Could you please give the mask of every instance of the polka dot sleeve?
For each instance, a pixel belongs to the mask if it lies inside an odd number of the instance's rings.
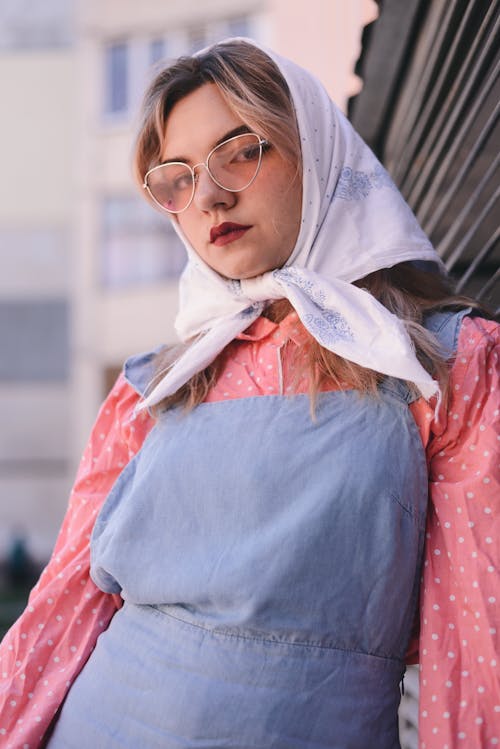
[[[500,616],[499,565],[500,495],[499,434],[499,327],[490,322],[471,318],[463,320],[457,355],[451,377],[451,392],[447,415],[442,424],[434,424],[427,452],[429,460],[430,500],[423,578],[420,649],[420,708],[419,733],[421,749],[490,749],[500,744],[500,688],[498,674],[498,624]]]
[[[89,541],[96,515],[120,472],[139,447],[152,422],[147,415],[131,421],[131,414],[138,397],[121,375],[101,409],[81,462],[64,521],[52,556],[39,581],[31,593],[26,610],[4,638],[0,647],[0,745],[6,749],[41,746],[44,736],[68,689],[88,658],[98,636],[105,628],[121,603],[120,599],[101,592],[89,577]]]

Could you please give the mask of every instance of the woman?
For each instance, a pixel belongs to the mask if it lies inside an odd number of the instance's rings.
[[[228,40],[160,72],[148,91],[136,151],[136,172],[150,200],[169,215],[188,252],[176,325],[185,345],[131,358],[100,413],[51,562],[31,596],[27,611],[5,639],[1,660],[6,696],[1,728],[8,746],[47,744],[51,747],[373,747],[398,748],[397,709],[419,592],[428,495],[430,491],[421,621],[422,747],[486,746],[498,742],[494,721],[500,700],[494,676],[495,559],[493,513],[498,480],[494,465],[498,328],[450,295],[435,253],[385,171],[334,106],[318,82],[295,65],[242,40]]]

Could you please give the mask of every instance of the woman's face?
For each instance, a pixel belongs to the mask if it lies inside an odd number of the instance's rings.
[[[301,221],[301,182],[295,166],[284,159],[271,144],[271,148],[263,152],[260,170],[252,184],[242,192],[230,192],[216,185],[203,165],[196,170],[198,178],[194,197],[190,206],[174,218],[198,255],[213,269],[223,276],[232,279],[245,279],[254,277],[284,265],[295,245]],[[234,131],[245,124],[223,99],[216,85],[208,83],[185,97],[174,106],[167,122],[162,161],[184,161],[192,166],[205,161],[210,151],[219,143],[232,136]]]

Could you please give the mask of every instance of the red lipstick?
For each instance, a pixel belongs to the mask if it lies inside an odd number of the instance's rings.
[[[246,231],[252,227],[248,225],[242,225],[232,222],[224,222],[211,228],[210,233],[210,242],[218,246],[222,246],[238,239],[243,236]]]

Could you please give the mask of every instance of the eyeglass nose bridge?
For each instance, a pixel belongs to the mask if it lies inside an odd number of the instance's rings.
[[[219,188],[228,192],[238,192],[241,190],[235,190],[224,186],[216,179],[211,171],[208,162],[209,156],[205,162],[200,162],[190,167],[193,179],[193,194],[190,202],[193,200],[196,186],[198,182],[199,178],[199,173],[196,173],[195,170],[203,166],[206,170],[208,174],[211,179],[215,184]]]
[[[196,190],[196,186],[199,180],[199,175],[196,171],[201,165],[205,167],[213,183],[222,190],[231,193],[237,193],[241,192],[250,186],[256,178],[261,165],[263,146],[269,146],[268,141],[253,133],[242,133],[244,134],[234,136],[226,141],[216,146],[208,155],[204,162],[200,162],[192,166],[184,162],[165,162],[184,166],[190,171],[192,178],[192,190],[190,198],[187,204],[179,210],[168,209],[165,205],[156,198],[148,182],[149,175],[164,167],[164,163],[151,168],[144,177],[143,188],[146,189],[152,199],[161,209],[166,211],[171,214],[177,214],[182,212],[190,206],[194,198]],[[231,141],[235,141],[246,135],[251,135],[257,138],[258,144],[260,148],[258,162],[252,178],[243,186],[236,188],[230,188],[218,181],[215,177],[210,168],[209,163],[211,157],[217,150]]]

